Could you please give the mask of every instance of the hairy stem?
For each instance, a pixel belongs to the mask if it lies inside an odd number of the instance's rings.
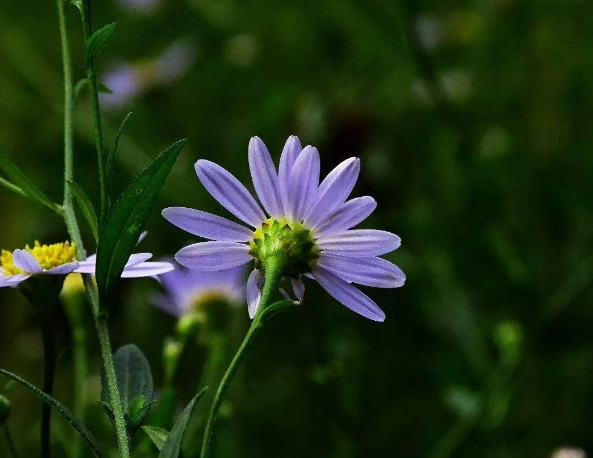
[[[72,118],[72,74],[70,60],[70,54],[66,30],[64,9],[61,0],[57,0],[62,44],[62,55],[64,71],[64,84],[65,100],[64,113],[65,135],[65,171],[64,175],[65,205],[64,219],[71,238],[77,247],[77,259],[82,260],[86,258],[86,253],[83,246],[80,231],[72,203],[72,198],[67,184],[73,177]],[[115,371],[111,346],[108,332],[107,317],[99,314],[99,299],[96,287],[90,275],[85,275],[84,281],[89,299],[101,349],[104,369],[107,376],[108,389],[113,407],[120,454],[124,458],[130,458],[128,438]],[[87,71],[91,88],[95,126],[95,141],[98,155],[99,171],[101,182],[101,201],[102,215],[106,214],[107,198],[104,171],[103,142],[96,77],[92,65]],[[82,20],[86,39],[91,35],[90,6],[90,0],[85,0],[81,8]]]
[[[222,378],[216,392],[206,424],[200,457],[203,458],[208,458],[214,428],[224,396],[246,353],[253,341],[257,333],[262,326],[262,319],[265,309],[269,304],[273,294],[278,288],[285,259],[281,256],[270,258],[266,267],[266,278],[258,311],[245,337]]]
[[[100,227],[102,227],[107,216],[108,208],[108,188],[106,166],[106,160],[103,137],[101,116],[98,92],[98,86],[96,72],[92,58],[88,63],[86,72],[90,90],[91,108],[93,116],[94,126],[95,146],[97,154],[100,184]],[[85,38],[88,41],[93,32],[92,28],[91,11],[91,0],[83,0],[81,9],[80,7]]]
[[[4,431],[7,444],[12,458],[18,458],[18,454],[11,434],[8,424],[4,424]]]
[[[40,312],[44,358],[43,386],[43,390],[48,396],[53,396],[54,379],[55,375],[56,354],[54,329],[51,320],[53,307],[48,310],[41,310]],[[50,458],[51,438],[51,406],[47,403],[42,404],[41,427],[41,458]]]
[[[108,321],[106,315],[99,315],[96,320],[97,330],[100,344],[108,390],[110,398],[120,453],[123,458],[130,458],[129,444],[123,408],[117,382],[117,378],[115,370],[108,328]]]

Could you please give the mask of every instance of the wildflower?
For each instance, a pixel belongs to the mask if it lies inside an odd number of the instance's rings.
[[[385,288],[401,287],[405,281],[405,275],[397,266],[379,257],[398,248],[401,242],[397,235],[384,231],[352,228],[367,218],[376,207],[375,199],[368,196],[347,200],[357,180],[360,169],[360,159],[350,158],[339,164],[319,185],[320,161],[317,149],[311,146],[302,148],[298,137],[292,136],[287,141],[281,156],[278,172],[264,143],[257,137],[252,138],[249,145],[249,165],[256,193],[269,218],[247,189],[229,172],[215,163],[200,159],[195,166],[198,178],[211,195],[231,213],[250,227],[242,225],[216,215],[189,208],[175,207],[165,209],[162,214],[168,221],[190,233],[211,240],[186,246],[177,253],[176,260],[186,267],[203,271],[218,271],[234,268],[255,260],[255,268],[248,277],[246,293],[250,317],[254,317],[261,298],[261,290],[270,260],[280,253],[284,258],[281,275],[290,279],[297,299],[301,301],[304,294],[303,276],[316,280],[331,296],[355,312],[375,321],[384,321],[386,315],[368,296],[350,283]]]
[[[242,300],[244,290],[243,275],[244,269],[239,267],[223,271],[202,272],[178,266],[173,270],[160,276],[160,281],[164,289],[164,294],[156,295],[153,301],[155,305],[164,311],[175,316],[180,317],[199,310],[204,303],[225,301],[232,303]]]
[[[68,242],[44,245],[35,240],[33,248],[26,245],[25,249],[17,249],[13,251],[2,250],[0,258],[0,287],[15,287],[33,276],[44,275],[57,275],[66,276],[72,272],[95,274],[96,255],[91,256],[84,261],[77,261],[75,257],[76,248],[75,244]],[[148,253],[138,253],[131,256],[122,274],[122,278],[127,278],[153,276],[167,272],[173,269],[172,264],[160,262],[146,262],[152,255]]]
[[[48,245],[42,245],[36,240],[32,248],[28,245],[23,249],[17,249],[12,252],[6,250],[2,250],[0,260],[0,287],[4,287],[8,286],[12,287],[16,286],[35,275],[66,275],[74,271],[79,267],[79,263],[75,260],[75,245],[67,241],[63,243],[59,243]]]

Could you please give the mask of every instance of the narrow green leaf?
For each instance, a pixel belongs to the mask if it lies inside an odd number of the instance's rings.
[[[149,364],[146,358],[138,347],[132,344],[128,344],[119,348],[114,355],[114,362],[118,385],[121,401],[129,432],[132,434],[139,428],[149,411],[152,403],[154,393],[153,380]],[[103,403],[108,409],[112,411],[110,398],[105,381],[104,381],[101,395]]]
[[[129,118],[133,114],[130,111],[125,117],[120,125],[117,133],[115,138],[114,145],[113,149],[109,153],[107,159],[107,173],[110,174],[113,172],[113,167],[115,155],[118,147],[120,138],[123,132],[125,126]]]
[[[0,177],[0,184],[9,190],[23,197],[27,197],[23,190],[9,181],[4,179],[5,178]]]
[[[166,441],[161,450],[158,458],[179,458],[181,450],[181,443],[195,405],[205,392],[207,388],[207,386],[197,393],[195,397],[190,402],[183,411],[176,423],[169,434]]]
[[[179,140],[157,157],[153,163],[135,178],[111,209],[101,235],[97,252],[97,262],[96,277],[102,305],[108,301],[118,282],[126,264],[135,247],[159,193],[184,145],[188,141]]]
[[[98,30],[89,37],[86,44],[86,52],[87,66],[91,66],[93,61],[97,56],[105,47],[112,38],[116,28],[117,23],[113,23],[105,26]]]
[[[99,81],[97,83],[97,87],[98,91],[104,93],[108,94],[112,94],[113,92],[111,89],[104,84]]]
[[[5,153],[0,152],[0,170],[2,170],[15,187],[19,188],[26,197],[46,207],[59,214],[63,213],[61,207],[54,203],[20,170],[10,159]]]
[[[159,427],[149,426],[142,426],[143,431],[147,434],[159,451],[162,449],[168,437],[169,432],[164,429]]]
[[[46,403],[50,405],[56,409],[80,435],[85,441],[96,457],[101,458],[107,458],[106,454],[99,443],[88,429],[64,406],[58,401],[41,390],[29,382],[17,375],[3,369],[0,369],[0,375],[3,375],[18,383],[32,392]]]
[[[98,222],[95,209],[90,199],[81,186],[74,182],[69,181],[68,184],[70,191],[80,207],[82,212],[90,227],[96,242],[98,243],[99,237]]]

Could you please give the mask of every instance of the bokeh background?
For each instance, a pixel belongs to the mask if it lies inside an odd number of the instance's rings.
[[[184,136],[190,140],[164,189],[148,225],[149,235],[142,248],[160,257],[170,256],[192,239],[160,218],[159,209],[178,204],[224,212],[195,179],[193,164],[199,157],[217,161],[248,184],[247,143],[254,134],[263,138],[276,160],[288,134],[320,148],[323,173],[350,155],[362,158],[362,175],[354,194],[374,196],[380,206],[364,225],[393,231],[403,238],[402,248],[387,257],[407,272],[407,284],[401,289],[368,292],[388,314],[385,324],[369,322],[338,305],[316,285],[309,281],[305,305],[277,317],[260,335],[232,387],[216,435],[216,456],[342,457],[548,457],[568,445],[579,458],[593,452],[592,426],[593,398],[593,258],[593,138],[593,4],[587,0],[339,0],[286,2],[243,0],[95,0],[95,26],[118,21],[118,33],[97,62],[102,81],[113,93],[102,95],[107,145],[111,144],[123,116],[133,110],[117,155],[116,187],[120,190],[167,145]],[[0,9],[0,146],[57,202],[62,196],[62,104],[61,59],[55,2],[3,0]],[[175,320],[150,304],[159,284],[148,279],[125,282],[111,316],[114,346],[135,342],[150,359],[157,388],[163,381],[162,347],[175,328]],[[0,365],[41,385],[41,340],[36,314],[16,290],[0,289]],[[0,193],[0,246],[12,249],[34,241],[57,242],[68,237],[59,217],[1,188]],[[181,405],[194,395],[213,350],[227,361],[249,324],[244,305],[233,310],[222,340],[209,341],[206,331],[187,345],[176,381]],[[116,443],[99,401],[100,382],[98,347],[85,301],[78,308],[87,324],[86,347],[89,353],[87,421],[94,433],[112,447]],[[96,200],[98,188],[87,95],[83,90],[75,105],[76,178]],[[9,422],[22,457],[37,456],[39,402],[16,386],[9,394],[14,409]],[[74,334],[63,309],[56,311],[59,347],[57,398],[72,406]],[[83,37],[76,9],[66,8],[76,80],[83,77]],[[73,432],[56,416],[54,456],[69,456]],[[198,417],[196,431],[186,437],[187,456],[193,457],[200,440]],[[135,440],[138,456],[157,456],[139,432]],[[94,250],[89,230],[84,228],[88,250]],[[206,402],[195,413],[203,419]],[[1,438],[0,457],[8,454]]]

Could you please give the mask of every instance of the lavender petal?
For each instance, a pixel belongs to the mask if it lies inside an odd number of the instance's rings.
[[[317,246],[327,254],[333,254],[352,257],[370,257],[382,255],[390,252],[398,248],[401,244],[401,239],[396,235],[386,231],[367,229],[355,229],[336,233],[330,235],[319,237],[317,241]]]
[[[46,274],[57,275],[66,275],[73,272],[79,267],[79,263],[77,262],[70,262],[72,263],[67,263],[50,269],[45,272]]]
[[[167,262],[143,262],[125,267],[123,272],[120,278],[133,278],[150,277],[166,273],[174,270],[174,266]]]
[[[263,277],[258,269],[254,269],[250,274],[247,281],[246,292],[246,296],[247,300],[249,317],[252,319],[254,318],[257,312],[260,303],[261,297],[261,290],[263,281]]]
[[[296,297],[299,304],[303,302],[305,290],[305,286],[301,278],[297,279],[292,279],[291,282],[292,287]]]
[[[195,169],[199,179],[207,190],[220,204],[237,217],[246,223],[254,227],[258,227],[266,219],[263,212],[253,197],[249,192],[232,174],[222,167],[210,161],[204,160],[198,160],[195,166]]]
[[[14,287],[30,278],[31,275],[23,274],[19,274],[15,275],[8,276],[0,275],[0,288],[5,287]]]
[[[209,213],[194,209],[182,207],[170,207],[163,210],[162,214],[165,219],[188,233],[212,240],[239,242],[244,242],[249,241],[252,237],[253,231],[241,225],[222,217]]]
[[[38,262],[32,254],[26,250],[18,249],[13,251],[13,264],[18,268],[28,273],[35,274],[43,272],[42,268]]]
[[[403,271],[398,267],[387,260],[375,257],[367,258],[350,258],[338,256],[324,255],[318,261],[320,266],[333,273],[347,282],[352,283],[381,288],[396,288],[404,285],[406,277]]]
[[[346,307],[359,314],[374,321],[383,322],[385,319],[385,314],[367,295],[326,269],[318,266],[313,273],[319,284],[335,299]]]
[[[313,226],[315,233],[319,236],[325,235],[350,229],[366,219],[375,209],[377,205],[376,201],[371,196],[363,196],[365,197],[354,198],[339,206],[318,223],[317,226]]]
[[[289,212],[289,188],[291,172],[295,162],[302,150],[301,142],[297,136],[291,136],[287,139],[280,158],[278,175],[279,177],[279,184],[284,212],[286,216]]]
[[[253,137],[250,141],[248,150],[249,166],[255,190],[264,208],[271,217],[278,218],[283,215],[283,207],[279,182],[278,175],[268,149],[259,137]]]
[[[352,191],[358,179],[360,171],[360,160],[357,158],[351,158],[344,161],[331,171],[318,188],[318,201],[305,220],[308,226],[314,227],[339,205],[343,204]]]
[[[288,216],[292,219],[299,221],[304,217],[315,203],[317,195],[317,189],[319,184],[320,162],[319,154],[316,148],[307,145],[302,151],[295,162],[290,176],[289,195],[289,211]]]
[[[239,266],[247,263],[252,259],[249,253],[250,249],[248,245],[231,242],[221,241],[215,241],[211,242],[203,242],[190,245],[182,249],[176,254],[175,259],[182,265],[191,269],[195,269],[203,271],[217,271],[224,270]]]

